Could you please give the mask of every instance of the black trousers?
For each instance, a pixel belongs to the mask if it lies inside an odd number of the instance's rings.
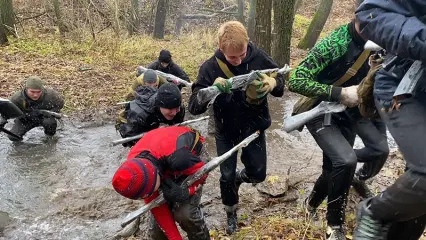
[[[27,132],[36,127],[41,126],[44,128],[44,133],[49,136],[51,136],[55,135],[57,127],[57,122],[55,118],[53,117],[39,116],[41,117],[33,118],[27,118],[23,117],[15,119],[14,124],[14,125],[11,130],[12,133],[14,133],[19,136],[24,136]],[[20,140],[12,136],[8,135],[9,139],[12,141],[18,141]]]
[[[399,233],[400,239],[418,239],[424,230],[426,221],[426,150],[424,144],[426,137],[426,92],[418,92],[415,96],[408,98],[399,101],[400,105],[399,110],[385,111],[380,111],[381,116],[399,147],[406,162],[408,170],[380,195],[371,199],[370,204],[370,209],[375,219],[379,219],[386,222],[392,222],[391,233]],[[390,103],[376,99],[376,107],[379,109],[385,109],[389,110]],[[395,239],[390,234],[388,239]]]
[[[205,219],[203,215],[202,211],[200,207],[200,203],[202,194],[202,187],[197,192],[186,201],[182,203],[168,204],[173,214],[174,219],[187,234],[189,240],[210,240],[210,237],[208,229],[205,223]],[[167,240],[166,236],[152,215],[150,213],[150,223],[149,234],[151,239],[156,240]]]
[[[365,147],[361,149],[355,149],[356,154],[358,162],[364,163],[360,170],[357,173],[360,180],[366,180],[371,178],[378,174],[384,165],[386,161],[389,154],[389,150],[386,131],[386,126],[382,119],[375,120],[361,119],[355,124],[354,129],[356,133],[360,138],[363,142]]]
[[[241,170],[244,171],[247,178],[242,180],[245,182],[252,183],[258,183],[264,181],[266,177],[266,171],[267,167],[266,164],[267,160],[265,135],[263,131],[259,137],[254,140],[246,147],[242,149],[241,160],[245,168]],[[220,184],[222,203],[227,206],[231,207],[235,205],[239,202],[238,189],[235,183],[237,162],[237,151],[232,156],[223,162],[220,166],[221,177],[220,178]],[[228,139],[219,133],[216,133],[216,141],[217,155],[219,156],[226,152],[239,143],[240,141]]]

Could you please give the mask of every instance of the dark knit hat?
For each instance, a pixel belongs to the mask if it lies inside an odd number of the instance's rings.
[[[145,198],[149,196],[154,192],[157,180],[158,174],[158,170],[149,160],[141,158],[136,158],[129,160],[125,161],[116,172],[113,177],[112,182],[113,188],[120,194],[125,197],[136,200],[136,199]]]
[[[172,57],[170,51],[166,50],[161,50],[160,53],[159,58],[158,58],[160,62],[170,63]]]
[[[39,77],[35,76],[31,76],[26,79],[25,88],[28,89],[35,89],[42,90],[44,85],[44,82]]]
[[[166,83],[162,85],[161,85],[159,89],[158,90],[155,103],[157,107],[160,107],[170,109],[176,108],[181,106],[182,100],[182,98],[181,93],[179,89],[175,84],[170,83]]]
[[[157,75],[155,71],[151,69],[147,69],[143,74],[143,79],[144,83],[156,83],[157,81]]]

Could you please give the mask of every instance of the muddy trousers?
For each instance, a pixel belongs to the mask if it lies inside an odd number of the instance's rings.
[[[327,216],[328,225],[336,226],[344,223],[345,215],[345,209],[347,201],[347,197],[352,181],[356,167],[357,159],[353,146],[355,138],[354,130],[351,123],[348,119],[344,118],[337,114],[332,114],[331,126],[323,127],[324,115],[317,117],[306,124],[309,131],[323,152],[323,162],[322,173],[315,183],[313,190],[309,198],[309,205],[313,207],[318,207],[325,198],[328,197]]]
[[[381,119],[375,120],[367,120],[369,119],[361,119],[355,124],[354,129],[356,133],[360,138],[363,142],[365,147],[361,149],[354,149],[357,157],[357,161],[364,163],[357,173],[359,179],[364,181],[373,177],[378,174],[384,165],[386,161],[389,154],[389,150],[386,131],[386,126]]]
[[[55,118],[54,117],[50,117],[40,116],[41,117],[29,119],[31,118],[19,118],[15,119],[14,124],[14,125],[11,130],[11,132],[12,132],[19,136],[24,136],[27,132],[36,127],[42,126],[44,129],[44,133],[49,136],[51,136],[55,135],[57,127],[57,122]],[[18,141],[20,140],[16,138],[8,135],[9,139],[12,141]]]
[[[175,220],[179,225],[187,234],[189,240],[210,240],[209,231],[205,223],[205,219],[202,212],[200,204],[202,193],[201,187],[197,192],[186,201],[182,203],[169,204],[169,206],[172,210],[173,215]],[[157,240],[166,240],[168,239],[157,223],[151,213],[150,216],[150,239]]]
[[[266,160],[267,162],[266,147],[265,134],[263,131],[259,137],[254,140],[246,147],[242,149],[241,160],[245,168],[241,170],[242,181],[248,183],[259,183],[264,181],[266,177]],[[238,190],[236,183],[237,152],[235,152],[231,157],[225,160],[220,166],[221,177],[220,178],[220,184],[222,203],[230,208],[234,208],[239,201]],[[216,141],[217,155],[220,156],[232,148],[240,142],[238,141],[233,141],[228,139],[221,135],[216,133]]]
[[[413,97],[399,101],[400,105],[399,110],[388,111],[388,112],[379,111],[381,116],[399,147],[407,164],[408,170],[396,180],[394,184],[389,187],[379,195],[371,199],[370,204],[370,209],[375,219],[393,223],[390,232],[388,239],[418,239],[425,228],[426,218],[426,148],[424,145],[426,137],[426,98],[426,92],[419,92]],[[390,102],[376,100],[376,107],[379,109],[389,109]],[[391,237],[393,233],[400,238]]]

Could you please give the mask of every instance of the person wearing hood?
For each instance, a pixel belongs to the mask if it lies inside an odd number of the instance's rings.
[[[176,85],[172,83],[166,83],[157,89],[150,86],[141,86],[136,89],[136,99],[127,104],[124,114],[125,118],[120,120],[121,122],[118,127],[118,131],[123,138],[134,136],[157,128],[162,124],[172,125],[183,122],[185,114],[185,109],[182,103],[182,98],[181,93]],[[132,147],[137,141],[131,141],[122,145]]]
[[[46,113],[40,112],[40,110],[46,110],[59,113],[64,106],[64,101],[62,96],[56,91],[50,88],[45,88],[44,83],[38,76],[30,76],[26,80],[24,89],[15,93],[10,99],[10,100],[25,114],[15,119],[13,127],[10,131],[20,137],[24,136],[27,132],[36,127],[41,126],[44,128],[44,132],[47,136],[51,136],[55,135],[57,127],[57,121],[54,117]],[[8,134],[9,139],[12,141],[18,141],[22,140]]]
[[[239,200],[238,191],[241,183],[260,183],[266,179],[266,144],[264,131],[271,125],[271,118],[269,112],[267,96],[269,92],[276,97],[282,97],[284,90],[284,81],[282,76],[270,76],[263,74],[248,87],[246,91],[238,90],[231,90],[231,85],[228,79],[233,76],[249,73],[254,70],[279,68],[269,55],[249,41],[247,31],[239,21],[230,21],[223,24],[218,30],[218,48],[212,57],[201,65],[196,82],[192,86],[192,94],[189,101],[189,113],[196,115],[201,114],[207,111],[208,103],[200,104],[197,100],[197,95],[200,90],[213,85],[218,87],[221,92],[214,101],[213,107],[216,130],[215,137],[216,141],[217,155],[222,155],[251,134],[259,130],[262,134],[242,150],[241,160],[246,168],[236,171],[237,157],[237,152],[220,165],[221,176],[220,183],[221,195],[227,217],[227,232],[230,234],[238,230],[237,209]]]
[[[172,56],[169,50],[164,49],[160,51],[160,53],[158,59],[149,65],[147,68],[150,69],[156,70],[173,75],[189,82],[190,82],[190,80],[188,76],[184,70],[177,64],[173,61]],[[180,89],[185,85],[179,85],[179,89]]]

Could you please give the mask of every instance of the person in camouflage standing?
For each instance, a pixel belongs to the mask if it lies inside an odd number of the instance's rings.
[[[345,240],[344,222],[347,197],[351,184],[364,198],[372,195],[363,181],[378,173],[387,157],[389,152],[386,135],[386,128],[379,118],[375,123],[366,124],[359,111],[358,85],[370,70],[369,61],[370,51],[364,50],[365,40],[359,35],[358,26],[354,20],[350,23],[340,26],[319,42],[312,48],[305,59],[297,66],[289,80],[289,90],[305,96],[295,105],[293,114],[297,114],[314,107],[322,101],[339,102],[349,107],[344,112],[332,114],[329,124],[325,120],[325,115],[320,116],[305,124],[323,152],[323,165],[322,173],[317,180],[311,193],[304,203],[305,210],[311,217],[315,216],[317,208],[326,197],[328,199],[326,240]],[[356,134],[361,137],[366,148],[354,151],[353,146]],[[371,161],[365,165],[355,175],[356,164],[361,159]]]

